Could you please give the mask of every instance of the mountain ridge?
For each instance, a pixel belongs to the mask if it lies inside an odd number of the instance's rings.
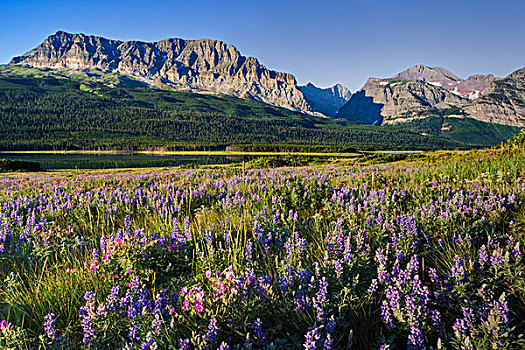
[[[341,84],[337,84],[331,87],[325,88],[320,88],[310,82],[303,86],[299,86],[299,88],[303,93],[306,99],[315,110],[327,116],[334,117],[336,116],[339,109],[341,107],[349,100],[352,94],[346,87]]]
[[[445,69],[440,67],[429,67],[422,65],[417,65],[389,78],[369,78],[365,84],[338,112],[337,117],[347,118],[351,121],[377,125],[407,122],[432,115],[438,116],[444,113],[450,117],[462,118],[470,117],[481,121],[521,127],[525,125],[525,91],[523,87],[525,79],[525,74],[520,74],[521,69],[504,78],[497,78],[492,75],[473,75],[464,80]]]
[[[224,95],[210,95],[154,88],[113,73],[90,77],[59,70],[0,65],[0,126],[0,150],[73,149],[95,150],[100,149],[138,150],[201,149],[224,149],[228,147],[254,147],[259,150],[277,148],[286,150],[295,147],[311,149],[321,146],[331,150],[380,149],[412,149],[469,148],[488,145],[483,138],[469,143],[447,139],[446,135],[426,136],[418,131],[384,128],[355,124],[347,120],[312,116],[272,106],[248,99],[241,99]],[[514,135],[514,129],[506,129],[505,133]]]
[[[245,57],[233,46],[221,41],[210,39],[189,40],[177,38],[171,38],[153,42],[114,40],[92,35],[75,34],[59,31],[49,37],[40,45],[23,55],[12,58],[11,65],[25,65],[38,68],[61,68],[83,70],[92,69],[129,75],[155,87],[206,93],[218,93],[238,97],[249,97],[265,103],[313,115],[321,113],[311,106],[300,89],[293,75],[268,69],[253,57]]]
[[[92,35],[76,34],[59,31],[25,54],[14,58],[9,64],[50,69],[64,69],[88,75],[99,75],[99,72],[124,75],[153,87],[209,94],[218,94],[253,99],[271,105],[314,116],[325,116],[348,119],[355,122],[376,125],[409,122],[419,118],[445,115],[460,118],[470,117],[478,120],[516,126],[525,126],[524,108],[523,76],[518,73],[517,78],[497,78],[492,75],[473,75],[464,80],[442,67],[430,67],[418,64],[388,78],[369,78],[361,90],[354,94],[340,84],[327,88],[319,88],[310,83],[300,87],[293,75],[268,69],[255,58],[243,56],[237,48],[222,41],[210,39],[187,40],[179,38],[170,38],[154,42],[114,40]]]

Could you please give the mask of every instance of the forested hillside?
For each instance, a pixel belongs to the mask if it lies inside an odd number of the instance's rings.
[[[359,125],[346,120],[314,117],[275,107],[255,101],[230,97],[152,89],[125,77],[113,75],[102,75],[92,78],[82,75],[64,75],[19,67],[1,66],[0,74],[0,149],[176,149],[193,148],[220,149],[230,145],[249,144],[290,144],[347,146],[361,148],[400,149],[467,148],[486,144],[472,139],[466,143],[441,137],[425,136],[417,131]]]

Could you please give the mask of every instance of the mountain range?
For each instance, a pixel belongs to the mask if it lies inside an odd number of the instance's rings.
[[[525,127],[525,68],[517,71],[504,78],[498,78],[491,75],[475,75],[462,79],[444,68],[416,65],[389,78],[370,78],[360,90],[353,94],[340,83],[330,88],[320,88],[310,83],[301,87],[292,74],[270,70],[253,57],[245,57],[233,46],[220,41],[207,39],[189,40],[174,38],[151,43],[136,41],[119,41],[91,35],[73,34],[60,31],[48,37],[41,45],[23,55],[13,58],[9,65],[12,69],[1,70],[10,80],[18,74],[16,67],[26,67],[21,71],[25,79],[46,76],[55,78],[82,80],[78,88],[103,96],[116,95],[105,91],[106,87],[112,89],[147,87],[167,91],[181,91],[203,95],[221,95],[257,101],[317,118],[344,119],[354,123],[387,126],[391,125],[425,136],[449,137],[454,132],[454,141],[465,142],[457,135],[465,135],[474,128],[479,139],[470,139],[465,143],[485,145],[487,141],[498,142],[500,136],[507,136],[508,132],[495,131],[491,125]],[[492,131],[487,139],[484,129]]]
[[[295,78],[292,74],[273,71],[260,64],[256,58],[242,56],[236,48],[221,41],[205,39],[198,40],[168,39],[151,43],[136,41],[123,42],[90,35],[68,33],[60,31],[49,37],[39,46],[22,56],[13,58],[10,64],[29,66],[39,68],[60,68],[92,73],[97,71],[117,73],[133,77],[154,87],[204,93],[218,93],[239,97],[249,97],[270,104],[313,115],[326,113],[334,117],[339,107],[346,103],[350,97],[347,89],[337,85],[330,89],[314,89],[311,84],[303,87],[298,86]],[[306,97],[311,95],[315,100]]]
[[[480,121],[521,127],[525,126],[525,68],[519,70],[504,78],[497,78],[492,75],[474,75],[464,80],[443,68],[417,65],[389,78],[370,78],[361,90],[355,93],[347,103],[339,109],[337,116],[358,122],[374,125],[404,123],[423,118],[447,115],[448,118],[472,118]]]

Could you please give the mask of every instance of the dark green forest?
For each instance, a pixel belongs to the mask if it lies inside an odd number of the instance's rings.
[[[448,139],[484,147],[494,145],[507,140],[519,133],[520,128],[518,127],[483,122],[472,118],[465,118],[463,112],[460,108],[454,107],[447,109],[431,109],[420,114],[421,118],[409,122],[397,124],[392,127],[399,129],[413,131],[429,135],[443,137]],[[463,115],[463,119],[458,117]]]
[[[461,135],[449,138],[443,135],[424,136],[419,128],[365,126],[342,119],[323,118],[310,116],[250,100],[231,97],[154,89],[125,77],[109,74],[92,77],[76,74],[67,76],[53,72],[12,66],[0,66],[0,150],[65,149],[112,149],[135,150],[145,149],[182,150],[188,149],[219,150],[231,146],[243,149],[252,145],[260,149],[299,145],[303,148],[325,146],[324,150],[377,149],[432,149],[481,147],[496,143],[510,136],[504,133],[501,139],[492,139],[488,142],[484,135],[462,139]]]

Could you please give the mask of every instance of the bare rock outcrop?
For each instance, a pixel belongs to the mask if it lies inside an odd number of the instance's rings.
[[[489,84],[485,90],[483,96],[467,106],[464,109],[468,116],[483,121],[501,124],[517,126],[521,127],[525,126],[525,68],[516,71],[505,78],[500,80],[496,80]]]
[[[459,78],[445,69],[437,67],[432,68],[421,65],[417,65],[391,77],[384,79],[370,78],[361,90],[354,94],[348,102],[340,108],[337,116],[361,123],[377,125],[411,121],[420,118],[424,118],[434,115],[444,115],[462,118],[468,117],[486,122],[516,126],[525,126],[525,68],[517,71],[503,79],[497,78],[492,75],[474,75],[465,80]]]
[[[255,58],[242,56],[236,48],[220,41],[206,39],[198,40],[168,39],[151,43],[136,41],[125,42],[81,34],[72,34],[60,31],[45,40],[42,44],[22,56],[13,58],[10,64],[24,65],[40,68],[61,68],[77,70],[99,70],[132,76],[149,84],[159,87],[202,92],[219,93],[240,97],[250,97],[274,105],[308,113],[315,113],[299,88],[293,75],[267,69]]]

